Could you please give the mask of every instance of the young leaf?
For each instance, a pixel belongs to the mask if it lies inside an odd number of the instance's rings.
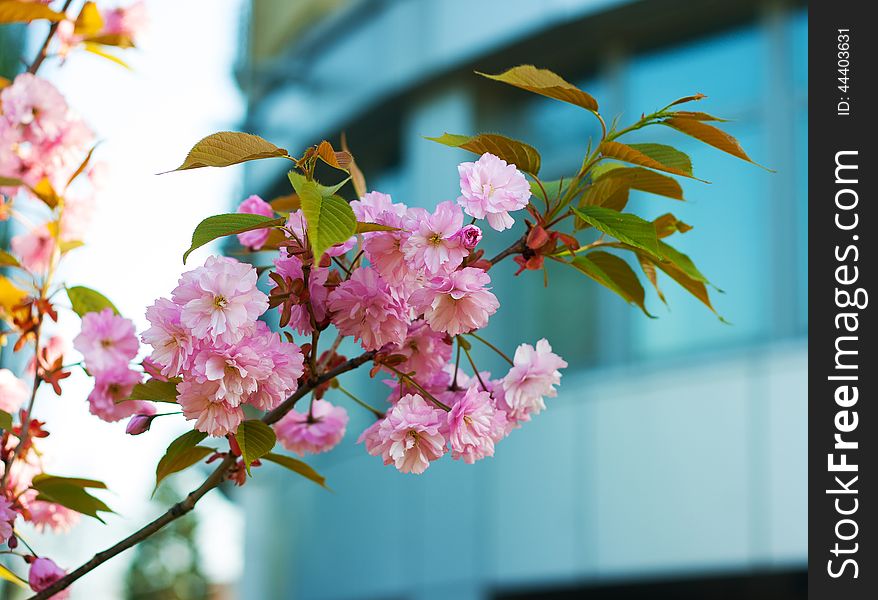
[[[668,114],[671,116],[686,119],[692,119],[700,121],[706,121],[727,122],[728,120],[704,112],[696,111],[676,111]]]
[[[662,238],[667,237],[675,233],[685,233],[691,230],[691,226],[679,220],[671,213],[667,213],[653,220],[653,224],[658,238]]]
[[[0,429],[7,431],[11,431],[13,424],[12,415],[5,411],[0,410]]]
[[[298,195],[294,193],[279,196],[269,201],[269,203],[276,212],[283,213],[290,213],[299,209],[300,205]]]
[[[13,177],[0,176],[0,187],[17,187],[25,184],[21,179]]]
[[[0,305],[5,311],[10,312],[27,297],[27,292],[19,288],[6,277],[0,275]]]
[[[72,309],[81,317],[90,312],[99,312],[109,307],[117,316],[119,312],[110,300],[97,291],[84,286],[75,286],[66,289],[67,294],[72,306]]]
[[[668,118],[661,122],[663,124],[710,145],[716,148],[767,170],[772,171],[755,162],[748,156],[739,143],[734,137],[716,127],[707,124],[699,120],[683,118]]]
[[[53,10],[42,4],[30,1],[12,0],[0,0],[0,24],[13,23],[29,23],[35,20],[40,20],[44,19],[53,22],[58,22],[64,19],[64,14]]]
[[[439,137],[427,137],[426,139],[448,146],[460,148],[481,155],[487,152],[495,155],[509,163],[514,165],[519,169],[534,176],[538,175],[541,164],[541,158],[539,152],[528,144],[498,134],[480,134],[473,136],[468,136],[445,133]]]
[[[125,61],[111,53],[107,52],[104,45],[91,41],[85,41],[83,47],[87,51],[110,61],[126,69],[130,70],[132,68]]]
[[[299,197],[302,210],[307,223],[307,232],[315,263],[319,261],[326,249],[334,245],[342,243],[349,239],[356,231],[356,218],[349,204],[338,196],[334,195],[336,190],[348,180],[337,186],[328,188],[306,178],[297,172],[291,171],[288,176]]]
[[[79,36],[88,37],[96,35],[104,28],[104,20],[95,3],[96,2],[88,1],[82,7],[74,23],[74,34]]]
[[[264,459],[273,462],[299,474],[325,488],[329,489],[325,483],[325,477],[316,472],[312,467],[301,461],[292,457],[269,452],[263,456]]]
[[[670,146],[658,144],[632,144],[628,145],[617,142],[605,141],[600,144],[599,149],[605,157],[615,159],[653,169],[695,179],[692,173],[691,161],[688,156]]]
[[[673,261],[656,261],[651,257],[639,253],[638,256],[642,262],[649,263],[662,270],[682,287],[704,304],[723,322],[726,322],[724,318],[718,314],[716,310],[712,305],[707,288],[705,284],[705,280],[700,280],[692,277],[679,267]],[[686,257],[686,259],[691,265],[691,261]]]
[[[252,462],[264,456],[271,451],[276,442],[276,436],[274,430],[268,425],[259,420],[254,419],[250,420],[245,420],[239,427],[235,435],[235,438],[241,450],[242,457],[248,473],[250,472],[250,466]]]
[[[640,167],[626,167],[619,166],[604,171],[595,178],[595,182],[610,180],[618,180],[623,182],[632,189],[651,193],[678,200],[684,200],[682,187],[675,179],[648,169]]]
[[[490,79],[498,81],[538,94],[583,107],[593,112],[598,112],[598,103],[592,96],[571,84],[550,70],[536,68],[532,65],[520,65],[497,75],[492,75],[478,72],[476,73]]]
[[[143,383],[136,384],[128,398],[121,401],[134,400],[141,400],[159,402],[176,403],[177,395],[176,381],[163,381],[155,379],[151,379]]]
[[[173,171],[205,167],[223,167],[259,159],[290,156],[287,151],[256,135],[238,132],[218,132],[205,137],[193,146],[183,163]]]
[[[32,485],[38,484],[43,485],[48,485],[63,484],[72,485],[84,488],[107,489],[106,484],[102,481],[84,478],[76,478],[59,476],[42,473],[34,477],[32,481]]]
[[[707,96],[701,93],[696,93],[696,94],[680,98],[671,103],[668,107],[675,106],[681,104],[688,103],[694,101],[699,101],[707,97]]]
[[[21,267],[20,262],[12,255],[6,251],[0,248],[0,267]]]
[[[97,145],[93,145],[90,149],[83,160],[74,172],[68,179],[65,188],[69,187],[76,178],[83,173],[88,166],[90,162]]]
[[[27,581],[12,571],[0,562],[0,579],[6,580],[23,589],[30,589]]]
[[[354,189],[357,197],[361,197],[368,192],[364,174],[363,173],[357,164],[355,159],[349,148],[347,143],[346,134],[342,131],[341,138],[341,147],[344,152],[347,152],[350,157],[350,163],[348,167]]]
[[[586,254],[577,255],[570,264],[577,269],[619,295],[628,302],[636,305],[649,317],[654,317],[645,309],[645,291],[637,276],[626,261],[617,256],[601,251],[592,251]]]
[[[629,213],[623,213],[603,207],[593,206],[584,206],[571,209],[577,217],[602,232],[632,246],[639,248],[660,259],[661,254],[655,228],[653,224]]]
[[[193,232],[191,246],[183,255],[184,264],[191,253],[196,249],[218,238],[258,229],[281,226],[287,221],[283,218],[273,218],[262,215],[242,213],[231,213],[212,216],[202,220]]]
[[[57,193],[48,178],[43,177],[34,187],[30,188],[32,192],[50,208],[53,209],[57,207],[61,200],[60,196]]]
[[[548,205],[557,202],[563,195],[566,191],[565,180],[553,180],[551,181],[542,181],[542,187],[535,181],[530,181],[530,186],[532,195],[538,198]]]
[[[650,282],[655,290],[660,300],[667,306],[667,301],[663,293],[660,288],[658,283],[655,263],[645,255],[641,253],[636,253],[641,269],[646,277]]]
[[[347,172],[352,160],[351,156],[347,151],[340,152],[336,152],[331,144],[324,139],[317,147],[316,152],[317,156],[325,163],[337,169]]]
[[[160,460],[156,468],[156,481],[153,494],[163,479],[172,474],[183,470],[199,462],[213,451],[213,449],[197,445],[207,437],[206,433],[193,430],[185,433],[174,440],[168,447],[165,454]]]

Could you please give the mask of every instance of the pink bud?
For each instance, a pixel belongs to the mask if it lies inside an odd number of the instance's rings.
[[[134,415],[129,421],[125,432],[130,435],[139,435],[149,430],[153,419],[155,418],[155,415]]]
[[[460,239],[465,248],[472,250],[478,245],[482,238],[482,232],[480,228],[473,224],[465,226],[457,232],[456,236]]]

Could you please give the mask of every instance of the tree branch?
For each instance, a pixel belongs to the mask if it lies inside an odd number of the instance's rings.
[[[182,501],[175,504],[159,517],[134,533],[107,549],[94,555],[90,560],[43,590],[32,596],[29,600],[45,600],[68,587],[77,580],[110,559],[143,541],[170,523],[191,511],[202,497],[222,482],[229,468],[233,466],[237,459],[230,453],[198,488],[194,490]],[[263,416],[262,421],[269,425],[278,421],[294,407],[297,401],[315,388],[342,374],[355,369],[374,358],[376,352],[370,351],[351,359],[302,386],[277,407]]]
[[[60,22],[53,22],[50,26],[47,36],[42,45],[36,57],[33,62],[29,67],[27,72],[34,75],[48,56],[48,48],[59,26]],[[62,13],[66,13],[72,3],[72,0],[66,0],[60,12]]]
[[[488,261],[493,265],[510,255],[522,253],[526,247],[525,243],[527,238],[523,235],[522,238],[517,241]]]

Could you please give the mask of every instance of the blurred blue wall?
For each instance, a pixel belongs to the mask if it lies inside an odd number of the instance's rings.
[[[681,96],[700,91],[710,97],[697,108],[733,119],[727,126],[754,159],[778,171],[773,175],[661,128],[643,134],[650,141],[673,144],[692,154],[696,175],[713,184],[685,183],[686,204],[645,196],[632,200],[651,217],[670,211],[696,228],[675,241],[726,294],[716,294],[716,308],[732,325],[723,324],[701,304],[665,281],[669,311],[651,296],[652,321],[574,272],[550,271],[552,287],[544,291],[539,273],[512,280],[512,263],[491,271],[502,306],[486,335],[508,348],[546,336],[571,365],[547,411],[502,442],[495,458],[472,466],[440,460],[422,477],[403,476],[353,443],[370,418],[353,408],[348,436],[336,451],[309,461],[328,478],[333,494],[282,473],[262,473],[243,490],[248,511],[247,575],[240,588],[243,598],[367,599],[371,598],[476,599],[521,586],[532,589],[638,578],[675,578],[713,572],[747,572],[804,567],[806,559],[806,262],[807,16],[797,3],[554,0],[550,2],[368,0],[345,3],[308,27],[272,60],[242,61],[240,79],[251,100],[247,128],[295,151],[344,129],[372,187],[410,204],[428,205],[458,196],[456,164],[470,155],[423,140],[423,135],[500,131],[540,148],[547,180],[574,171],[596,126],[582,110],[477,79],[471,68],[493,72],[523,61],[554,68],[598,97],[604,114],[630,121]],[[247,167],[247,189],[268,196],[285,190],[283,166],[262,160]],[[379,402],[385,392],[374,382],[353,377],[350,387]],[[486,353],[477,361],[500,372],[503,366]]]

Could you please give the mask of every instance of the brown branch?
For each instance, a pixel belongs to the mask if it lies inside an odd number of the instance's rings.
[[[42,45],[36,57],[33,62],[29,67],[27,72],[34,75],[48,56],[48,48],[59,26],[60,22],[53,22],[50,27],[47,36]],[[62,13],[66,13],[72,3],[72,0],[66,0],[60,12]]]
[[[113,557],[143,541],[170,523],[191,511],[202,497],[222,482],[228,469],[235,464],[237,458],[229,454],[200,486],[189,494],[184,500],[175,504],[159,517],[134,533],[107,549],[94,555],[90,560],[43,590],[32,596],[29,600],[45,600],[68,587],[77,580]],[[372,359],[375,355],[375,351],[369,351],[344,363],[302,386],[279,406],[262,417],[263,422],[270,425],[278,421],[295,406],[296,402],[316,387],[340,375],[357,368]]]
[[[526,248],[526,236],[521,236],[523,237],[489,260],[492,265],[496,265],[496,263],[510,255],[523,253]]]

